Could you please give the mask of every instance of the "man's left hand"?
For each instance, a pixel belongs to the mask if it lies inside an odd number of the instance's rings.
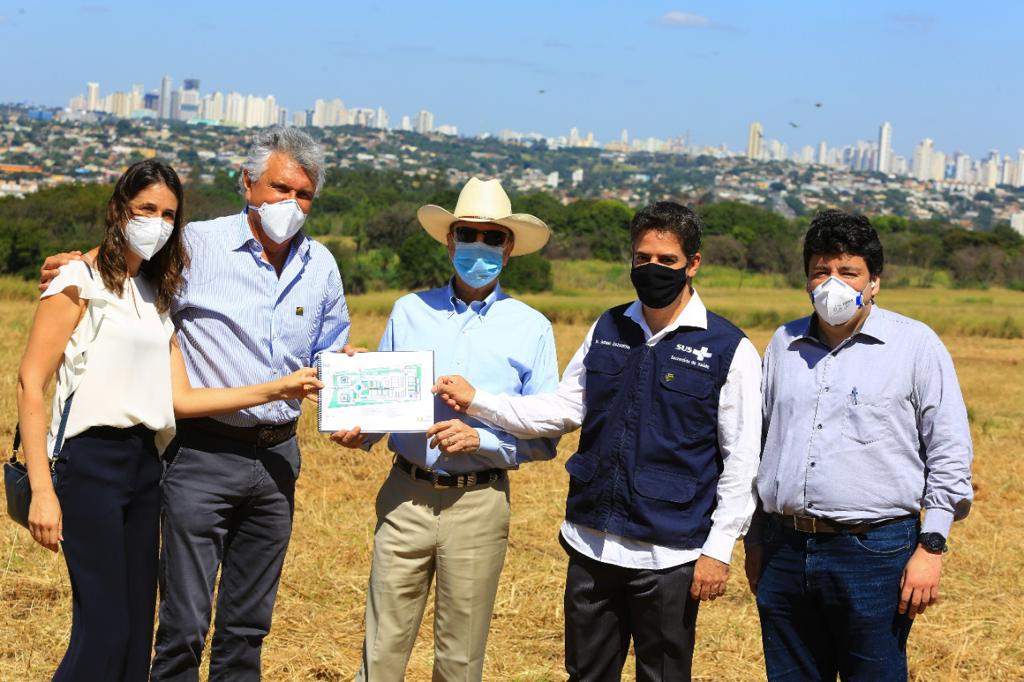
[[[905,613],[911,618],[924,612],[928,606],[932,605],[938,600],[940,578],[942,566],[942,554],[929,552],[924,547],[918,546],[905,568],[903,574],[899,606],[899,613]]]
[[[437,422],[425,433],[429,437],[433,437],[430,443],[430,447],[437,447],[445,454],[468,454],[476,452],[480,446],[480,439],[477,430],[459,419]]]
[[[713,600],[721,596],[725,593],[729,568],[729,564],[720,561],[706,555],[701,555],[695,565],[690,591],[691,596],[695,599],[705,601]]]

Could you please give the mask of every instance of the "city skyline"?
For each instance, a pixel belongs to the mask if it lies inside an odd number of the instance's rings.
[[[979,160],[960,150],[948,154],[936,148],[934,140],[925,136],[914,146],[912,156],[897,154],[892,145],[893,125],[887,120],[879,126],[876,141],[864,140],[836,145],[828,140],[820,140],[816,147],[807,143],[798,150],[775,138],[766,138],[764,126],[758,121],[749,125],[745,153],[724,146],[694,145],[687,135],[668,139],[631,138],[624,127],[617,141],[602,144],[591,131],[584,135],[574,126],[567,135],[545,135],[536,131],[524,133],[508,129],[476,135],[497,137],[501,142],[533,142],[544,140],[549,147],[600,147],[614,151],[638,151],[722,155],[742,155],[755,160],[790,160],[798,163],[823,165],[914,177],[921,180],[950,181],[994,187],[998,184],[1024,187],[1024,147],[1017,148],[1016,155],[995,149]],[[351,124],[374,128],[458,135],[457,127],[450,124],[434,125],[434,113],[426,110],[403,115],[393,127],[390,115],[383,107],[347,107],[341,98],[317,99],[312,106],[293,111],[278,105],[275,95],[258,96],[238,93],[202,92],[200,78],[184,78],[176,89],[172,75],[164,74],[157,89],[146,90],[144,84],[133,83],[130,91],[115,91],[104,96],[99,81],[87,81],[85,92],[71,98],[61,115],[68,118],[107,114],[120,118],[161,118],[188,122],[248,127],[287,125],[328,127]],[[800,127],[791,121],[789,127]]]
[[[662,139],[683,136],[699,144],[743,149],[748,122],[758,120],[793,150],[825,140],[874,139],[879,121],[892,121],[894,150],[908,159],[921,138],[940,140],[943,147],[981,158],[991,149],[1016,150],[1022,143],[1018,121],[1024,94],[1007,79],[1024,6],[962,8],[954,3],[864,3],[793,10],[749,2],[668,4],[660,2],[626,12],[613,3],[551,5],[528,1],[506,8],[454,2],[441,11],[413,3],[341,7],[310,1],[288,26],[300,44],[295,56],[254,61],[238,57],[257,48],[224,37],[238,34],[238,9],[186,1],[175,13],[120,2],[20,8],[0,2],[0,54],[24,66],[0,76],[0,100],[60,106],[87,81],[98,79],[122,90],[161,73],[196,74],[211,91],[272,92],[287,109],[307,108],[314,99],[338,97],[395,112],[431,111],[467,135],[511,129],[555,134],[576,127],[609,142],[625,127],[638,136]],[[145,25],[156,25],[175,42],[175,50],[134,49],[125,60],[123,39]],[[248,4],[242,21],[279,12],[277,5]]]

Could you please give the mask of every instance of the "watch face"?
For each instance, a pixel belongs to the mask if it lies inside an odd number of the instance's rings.
[[[925,533],[920,535],[919,540],[920,544],[930,551],[943,551],[947,545],[945,539],[940,533]]]

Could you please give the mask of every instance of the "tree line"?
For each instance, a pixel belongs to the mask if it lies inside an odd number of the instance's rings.
[[[386,289],[413,289],[439,285],[450,277],[451,267],[445,250],[417,226],[416,209],[429,202],[452,209],[457,199],[457,188],[397,172],[333,169],[308,221],[307,231],[325,244],[337,260],[349,293]],[[1004,286],[1024,290],[1024,240],[1004,222],[987,231],[970,231],[941,220],[912,220],[897,216],[878,216],[872,220],[882,236],[887,264],[948,271],[956,286]],[[107,185],[64,185],[19,198],[0,198],[0,272],[34,279],[43,258],[52,252],[93,247],[102,234],[104,206],[112,189]],[[512,196],[513,211],[536,214],[552,227],[555,236],[541,253],[512,259],[502,278],[503,286],[519,291],[544,291],[552,289],[552,261],[567,259],[627,260],[629,256],[628,226],[636,208],[617,201],[584,199],[565,204],[547,193],[536,192]],[[706,226],[702,251],[706,262],[764,273],[783,273],[796,287],[803,284],[801,241],[811,216],[790,220],[763,207],[725,201],[698,203],[696,207]],[[241,210],[237,177],[220,172],[212,183],[186,182],[186,218],[201,221]]]

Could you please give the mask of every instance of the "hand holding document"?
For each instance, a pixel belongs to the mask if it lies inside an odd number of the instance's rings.
[[[318,412],[318,423],[320,432],[351,431],[357,427],[364,433],[380,433],[425,432],[434,422],[434,399],[430,389],[433,382],[433,353],[429,351],[409,352],[376,352],[358,353],[351,356],[344,353],[323,353],[320,357],[319,371],[324,387],[320,392]]]
[[[457,412],[466,412],[473,401],[476,391],[474,387],[463,377],[459,375],[445,375],[438,378],[436,383],[432,389],[433,393],[443,400],[451,409]]]

